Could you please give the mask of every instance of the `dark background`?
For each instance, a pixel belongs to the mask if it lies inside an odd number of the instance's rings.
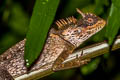
[[[36,0],[0,0],[0,53],[2,53],[7,49],[17,42],[25,38],[29,24],[30,19],[32,15],[33,8],[35,1]],[[115,51],[114,51],[104,55],[98,57],[93,59],[92,60],[90,63],[80,68],[77,68],[63,71],[57,72],[49,76],[45,77],[39,80],[42,80],[82,80],[120,80],[120,66],[119,62],[120,54],[120,49]],[[107,20],[112,2],[111,0],[61,0],[61,1],[57,10],[56,17],[55,15],[55,20],[62,18],[66,18],[66,17],[74,15],[75,17],[79,17],[79,16],[76,12],[75,8],[79,8],[83,11],[86,12],[90,12],[94,13],[99,16],[106,20]],[[88,45],[96,42],[100,42],[105,40],[107,39],[100,34],[103,32],[99,33],[97,34],[102,36],[101,38],[96,36],[92,37],[85,45]]]

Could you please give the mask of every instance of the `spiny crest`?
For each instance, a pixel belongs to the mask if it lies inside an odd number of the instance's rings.
[[[77,21],[77,19],[72,16],[73,17],[69,17],[65,19],[61,19],[55,22],[58,27],[58,29],[63,29],[66,25],[71,24],[73,23],[74,25]]]

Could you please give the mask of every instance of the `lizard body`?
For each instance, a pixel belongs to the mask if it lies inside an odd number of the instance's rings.
[[[51,28],[47,39],[45,45],[41,54],[35,63],[31,68],[29,71],[30,72],[36,70],[37,70],[43,66],[52,62],[53,62],[52,65],[54,71],[58,70],[60,68],[64,68],[68,66],[70,66],[67,64],[68,65],[63,65],[61,64],[69,55],[70,54],[85,41],[90,37],[99,31],[105,26],[106,22],[102,19],[93,14],[89,13],[83,13],[79,10],[77,8],[77,12],[81,14],[83,18],[78,20],[76,18],[72,17],[66,18],[66,20],[62,19],[56,22],[57,27],[58,25],[58,30],[53,28]],[[24,41],[21,41],[1,55],[0,56],[0,67],[2,67],[4,66],[6,70],[11,76],[15,78],[16,77],[20,76],[27,73],[28,72],[26,66],[25,67],[24,52],[24,48],[26,39],[22,40]],[[78,65],[78,63],[80,61],[74,61],[77,62],[76,64],[73,64],[74,62],[70,64],[72,66]]]

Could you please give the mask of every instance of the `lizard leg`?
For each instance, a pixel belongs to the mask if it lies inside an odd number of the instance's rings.
[[[10,74],[5,67],[1,66],[0,67],[0,80],[14,80],[14,79]]]
[[[52,71],[56,71],[63,70],[73,68],[82,66],[82,65],[86,64],[91,60],[89,59],[82,60],[78,59],[75,59],[69,62],[63,63],[65,64],[61,64],[55,69]]]
[[[75,59],[69,62],[67,62],[58,66],[60,67],[53,71],[66,70],[64,69],[69,69],[82,66],[82,65],[87,64],[90,60],[91,59],[79,60],[81,59],[77,60],[79,59]]]
[[[79,58],[77,54],[76,57],[76,58],[68,62],[62,63],[58,65],[59,64],[55,65],[57,67],[53,69],[53,71],[57,71],[67,69],[78,67],[83,66],[81,65],[87,64],[90,60],[91,59],[87,59],[81,60],[81,55],[82,57],[83,52],[82,52],[80,57]]]
[[[64,61],[69,55],[70,54],[66,51],[64,51],[62,55],[59,56],[53,64],[52,69],[54,71],[55,71],[62,67],[64,65],[61,65],[63,61],[64,63]]]

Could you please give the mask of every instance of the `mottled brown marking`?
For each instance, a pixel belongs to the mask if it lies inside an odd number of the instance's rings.
[[[14,80],[14,79],[7,70],[4,66],[0,66],[0,80]]]

